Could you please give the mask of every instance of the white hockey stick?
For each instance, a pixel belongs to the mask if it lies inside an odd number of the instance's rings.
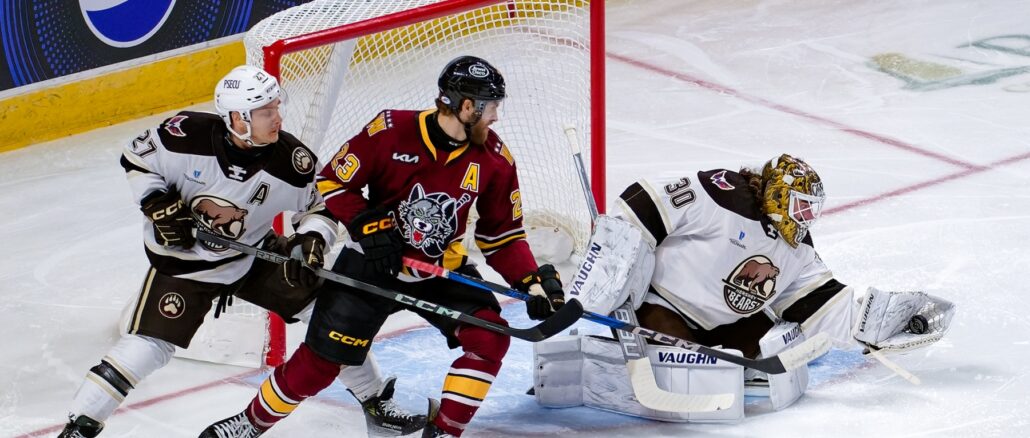
[[[883,365],[898,375],[914,385],[920,385],[921,381],[918,377],[906,370],[895,362],[890,360],[882,353],[878,350],[868,347],[869,351],[868,355],[878,360]]]
[[[729,393],[708,395],[675,393],[666,391],[658,387],[649,357],[646,352],[646,343],[640,335],[617,329],[611,329],[616,333],[626,364],[634,394],[640,404],[650,409],[668,412],[708,412],[730,408],[735,400],[734,394]],[[613,312],[612,317],[626,323],[637,325],[637,321],[630,301],[629,300]]]
[[[659,411],[688,413],[695,412],[708,412],[731,408],[736,395],[729,393],[708,395],[675,393],[663,390],[657,386],[651,363],[646,351],[646,341],[638,334],[612,328],[622,350],[633,391],[639,403],[645,407]],[[598,210],[591,193],[589,182],[585,169],[575,128],[567,125],[564,130],[573,153],[574,160],[580,175],[580,180],[592,220],[598,216]],[[627,301],[613,312],[612,317],[622,322],[637,326],[637,322],[631,302]]]

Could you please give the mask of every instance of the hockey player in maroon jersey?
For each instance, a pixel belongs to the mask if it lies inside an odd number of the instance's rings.
[[[218,82],[214,95],[217,114],[183,111],[127,143],[120,160],[144,217],[144,248],[151,265],[137,299],[128,331],[87,374],[69,409],[69,422],[59,437],[94,437],[100,433],[106,420],[136,385],[169,362],[176,347],[187,348],[216,297],[224,304],[232,294],[277,313],[288,321],[307,318],[319,278],[296,259],[277,265],[193,238],[193,229],[199,227],[246,244],[257,244],[307,261],[309,265],[321,266],[325,250],[336,240],[337,224],[326,211],[315,183],[317,165],[314,154],[291,134],[281,131],[280,88],[275,78],[254,66],[238,66]],[[425,418],[402,415],[391,402],[393,380],[382,380],[372,357],[367,364],[336,371],[364,405],[370,423],[394,423],[419,429]],[[287,240],[268,234],[273,218],[284,210],[301,211],[295,219],[298,232]]]
[[[464,55],[449,62],[440,75],[436,109],[423,111],[384,110],[344,145],[320,174],[319,188],[331,213],[348,228],[351,240],[332,269],[345,275],[433,302],[490,321],[506,325],[494,295],[440,278],[419,278],[418,274],[402,267],[402,255],[478,276],[461,243],[471,206],[475,205],[480,216],[475,225],[475,238],[489,265],[513,286],[533,295],[526,308],[531,318],[544,319],[565,302],[557,272],[551,265],[536,266],[522,227],[522,203],[513,156],[490,126],[498,120],[498,108],[506,94],[503,77],[492,65],[479,58]],[[277,392],[259,392],[250,407],[261,413],[260,420],[271,423],[285,416],[295,405],[329,385],[338,366],[362,363],[378,330],[390,314],[401,309],[399,304],[352,288],[326,282],[319,296],[305,342],[273,375],[279,383]],[[461,347],[465,354],[454,361],[443,384],[442,403],[430,405],[430,421],[422,436],[460,436],[486,396],[509,345],[509,337],[437,315],[415,311],[442,332],[451,348]],[[369,189],[367,198],[362,195],[362,187]]]

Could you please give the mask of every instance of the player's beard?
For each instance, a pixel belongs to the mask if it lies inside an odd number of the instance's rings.
[[[480,121],[473,125],[471,129],[471,136],[470,140],[472,144],[485,144],[489,131],[489,127],[485,122]]]

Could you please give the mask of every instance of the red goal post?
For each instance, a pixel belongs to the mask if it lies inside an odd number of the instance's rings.
[[[589,168],[592,194],[600,211],[605,207],[604,100],[604,9],[602,1],[570,0],[416,0],[377,1],[349,0],[316,0],[270,16],[249,30],[245,38],[248,64],[257,65],[279,78],[287,97],[283,129],[296,135],[317,153],[322,164],[381,109],[430,109],[437,92],[435,78],[448,59],[469,53],[487,59],[504,73],[509,95],[502,106],[501,119],[493,127],[514,153],[518,164],[527,228],[541,227],[569,236],[573,252],[582,252],[590,235],[590,219],[569,145],[568,129],[579,144],[588,145],[583,152]],[[268,365],[280,363],[285,350],[281,320],[270,313],[270,330],[279,333],[270,338]],[[538,253],[538,248],[531,232],[530,243]]]

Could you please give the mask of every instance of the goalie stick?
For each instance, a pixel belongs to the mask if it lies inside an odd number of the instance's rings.
[[[342,275],[322,268],[314,269],[318,276],[328,280],[349,286],[425,311],[454,319],[472,325],[531,342],[537,342],[548,338],[564,330],[578,320],[583,311],[578,302],[570,303],[569,310],[565,312],[565,307],[535,326],[523,329],[506,326],[472,316],[434,303],[421,300],[405,294],[387,289]],[[195,234],[199,239],[235,250],[269,262],[280,264],[291,258],[279,254],[237,242],[198,228]]]
[[[824,333],[819,333],[797,345],[770,357],[759,359],[752,359],[719,350],[649,329],[626,323],[610,317],[591,312],[584,311],[580,317],[612,328],[626,331],[661,343],[693,351],[770,374],[781,374],[804,365],[827,352],[831,346],[830,338]],[[408,258],[404,258],[405,265],[420,271],[525,301],[529,299],[528,295],[510,288],[456,272],[434,265]]]
[[[658,386],[647,350],[647,344],[642,336],[618,329],[612,328],[612,333],[620,346],[629,376],[632,390],[639,403],[648,408],[660,411],[685,413],[696,412],[707,412],[729,408],[734,402],[735,394],[698,395],[680,394],[663,390]],[[583,161],[580,144],[574,127],[568,125],[564,130],[577,168],[581,185],[592,222],[596,221],[599,214],[596,203],[591,195],[590,184]],[[627,300],[611,314],[621,322],[634,325],[638,324],[632,302]]]
[[[715,411],[730,408],[736,397],[731,393],[705,395],[697,394],[683,394],[666,391],[658,387],[650,359],[646,350],[646,344],[642,336],[622,330],[612,329],[620,345],[626,364],[633,392],[640,404],[648,408],[661,411],[686,413]],[[630,300],[613,311],[612,316],[621,321],[630,324],[638,323]]]

